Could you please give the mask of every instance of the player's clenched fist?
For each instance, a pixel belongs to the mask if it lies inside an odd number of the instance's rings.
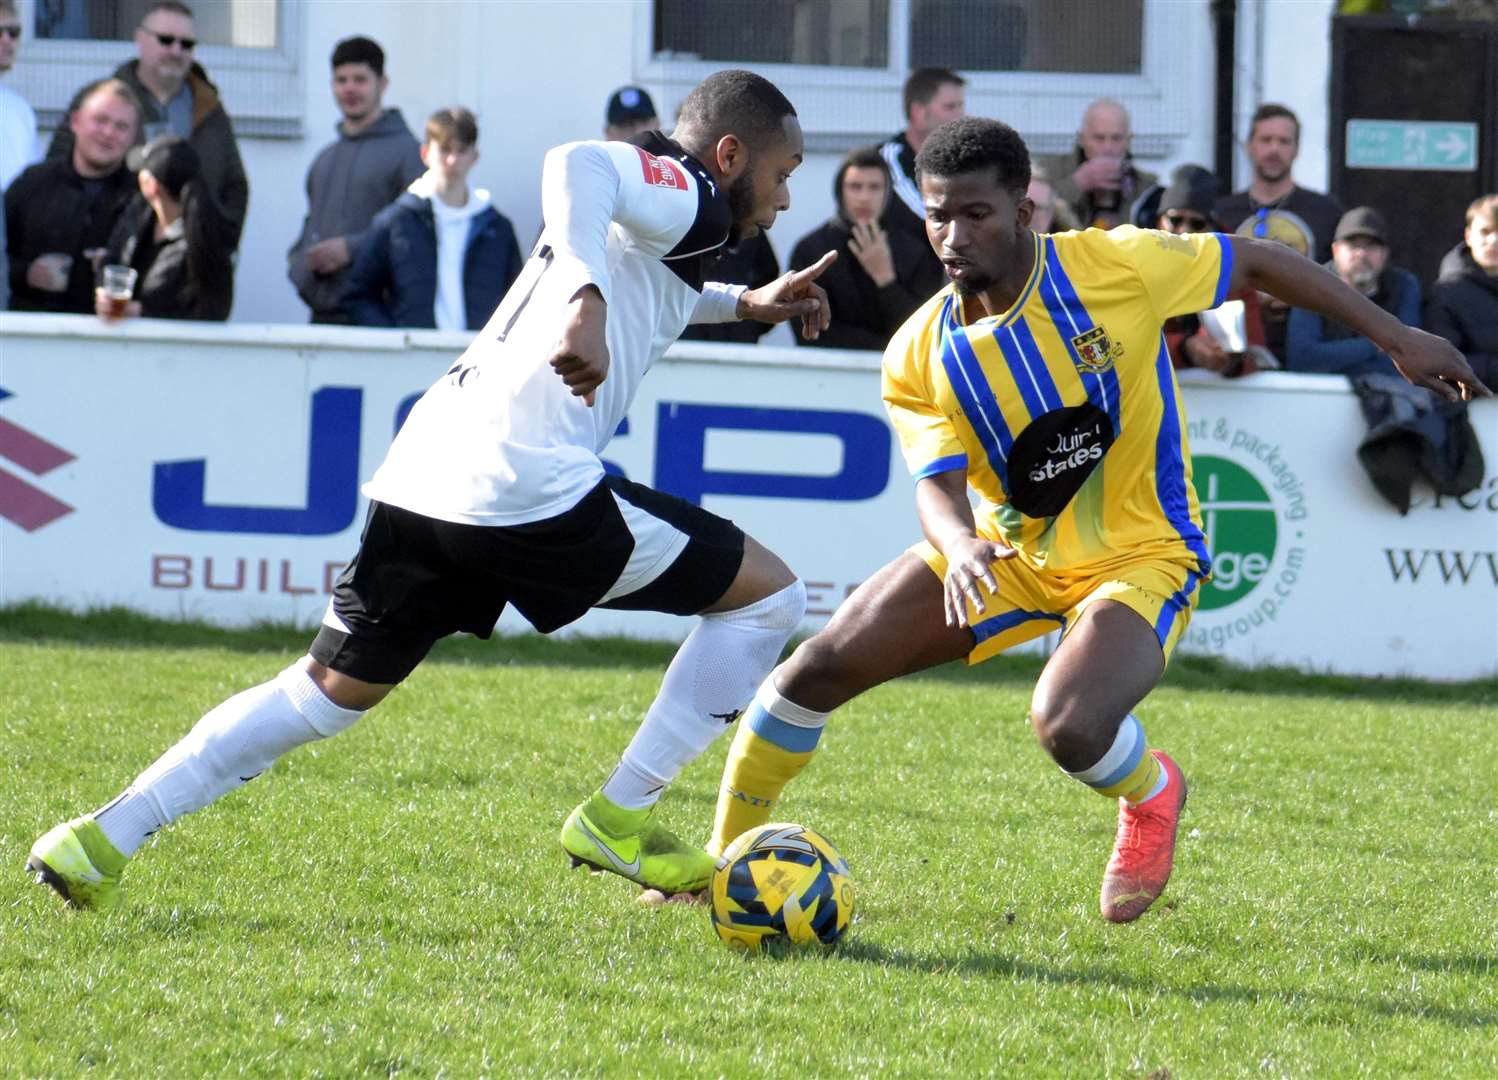
[[[609,355],[606,337],[606,303],[596,287],[589,285],[580,290],[569,306],[560,336],[548,362],[575,396],[583,397],[587,405],[594,405],[596,388],[608,377]]]

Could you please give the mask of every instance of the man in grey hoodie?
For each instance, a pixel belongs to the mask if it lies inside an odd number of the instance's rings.
[[[358,256],[374,215],[393,201],[424,171],[419,145],[397,109],[384,109],[382,99],[389,82],[384,73],[384,52],[378,44],[364,36],[340,40],[332,53],[332,88],[343,119],[337,126],[338,139],[318,153],[306,177],[309,208],[301,233],[288,253],[288,275],[312,313],[312,323],[348,323],[341,301],[348,269]]]

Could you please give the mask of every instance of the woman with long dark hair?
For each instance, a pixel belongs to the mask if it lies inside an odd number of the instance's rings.
[[[96,311],[102,318],[141,317],[226,321],[232,305],[233,269],[229,229],[202,177],[201,163],[195,150],[179,137],[167,133],[132,151],[126,163],[137,170],[140,195],[125,209],[112,234],[104,263],[131,267],[137,274],[133,297],[121,313],[101,288],[96,293]]]

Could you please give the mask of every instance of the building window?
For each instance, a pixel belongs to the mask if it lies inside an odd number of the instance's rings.
[[[300,60],[304,0],[186,0],[194,12],[194,31],[198,41],[192,55],[216,85],[238,136],[299,137],[304,109]],[[17,0],[23,24],[28,26],[27,43],[6,82],[33,103],[43,128],[53,128],[62,123],[75,91],[137,58],[133,36],[152,0]]]
[[[741,0],[655,0],[654,52],[682,59],[747,63],[802,64],[837,67],[882,68],[888,64],[889,1],[877,0],[757,0],[751,12]]]
[[[1192,132],[1200,93],[1192,93],[1196,68],[1172,55],[1172,42],[1209,33],[1210,5],[1167,0],[829,0],[665,0],[654,0],[636,25],[636,79],[658,91],[668,113],[699,80],[726,66],[744,65],[775,81],[795,102],[809,150],[830,153],[883,138],[902,125],[900,89],[910,70],[931,65],[955,70],[965,76],[968,113],[1004,118],[1024,133],[1033,153],[1065,153],[1073,146],[1079,118],[1088,102],[1101,96],[1121,99],[1132,111],[1136,155],[1166,157]]]
[[[893,4],[884,0],[758,0],[749,19],[740,0],[654,0],[654,53],[662,58],[759,64],[802,64],[841,68],[888,68],[892,38],[904,37],[910,68],[937,66],[966,71],[1059,72],[1137,74],[1141,71],[1144,0],[1003,0],[907,0]]]
[[[43,40],[77,40],[114,41],[129,40],[155,0],[35,0],[35,38]],[[204,45],[229,46],[239,48],[274,48],[277,40],[278,4],[264,0],[200,0],[187,5],[193,9],[196,34]]]
[[[976,72],[1031,72],[1137,74],[1141,72],[1144,0],[1015,0],[1001,3],[990,0],[912,0],[908,25],[910,68],[933,66]]]

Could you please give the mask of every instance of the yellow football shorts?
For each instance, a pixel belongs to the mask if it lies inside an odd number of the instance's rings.
[[[968,619],[977,641],[966,662],[977,664],[1014,646],[1057,630],[1069,631],[1090,603],[1107,598],[1125,605],[1142,617],[1154,630],[1167,663],[1197,604],[1202,578],[1192,567],[1164,560],[1138,561],[1093,577],[1062,577],[1039,571],[1017,557],[996,561],[992,567],[999,587],[996,595],[981,584],[986,611],[979,613],[968,600]],[[943,581],[947,570],[946,558],[925,540],[909,548]]]

